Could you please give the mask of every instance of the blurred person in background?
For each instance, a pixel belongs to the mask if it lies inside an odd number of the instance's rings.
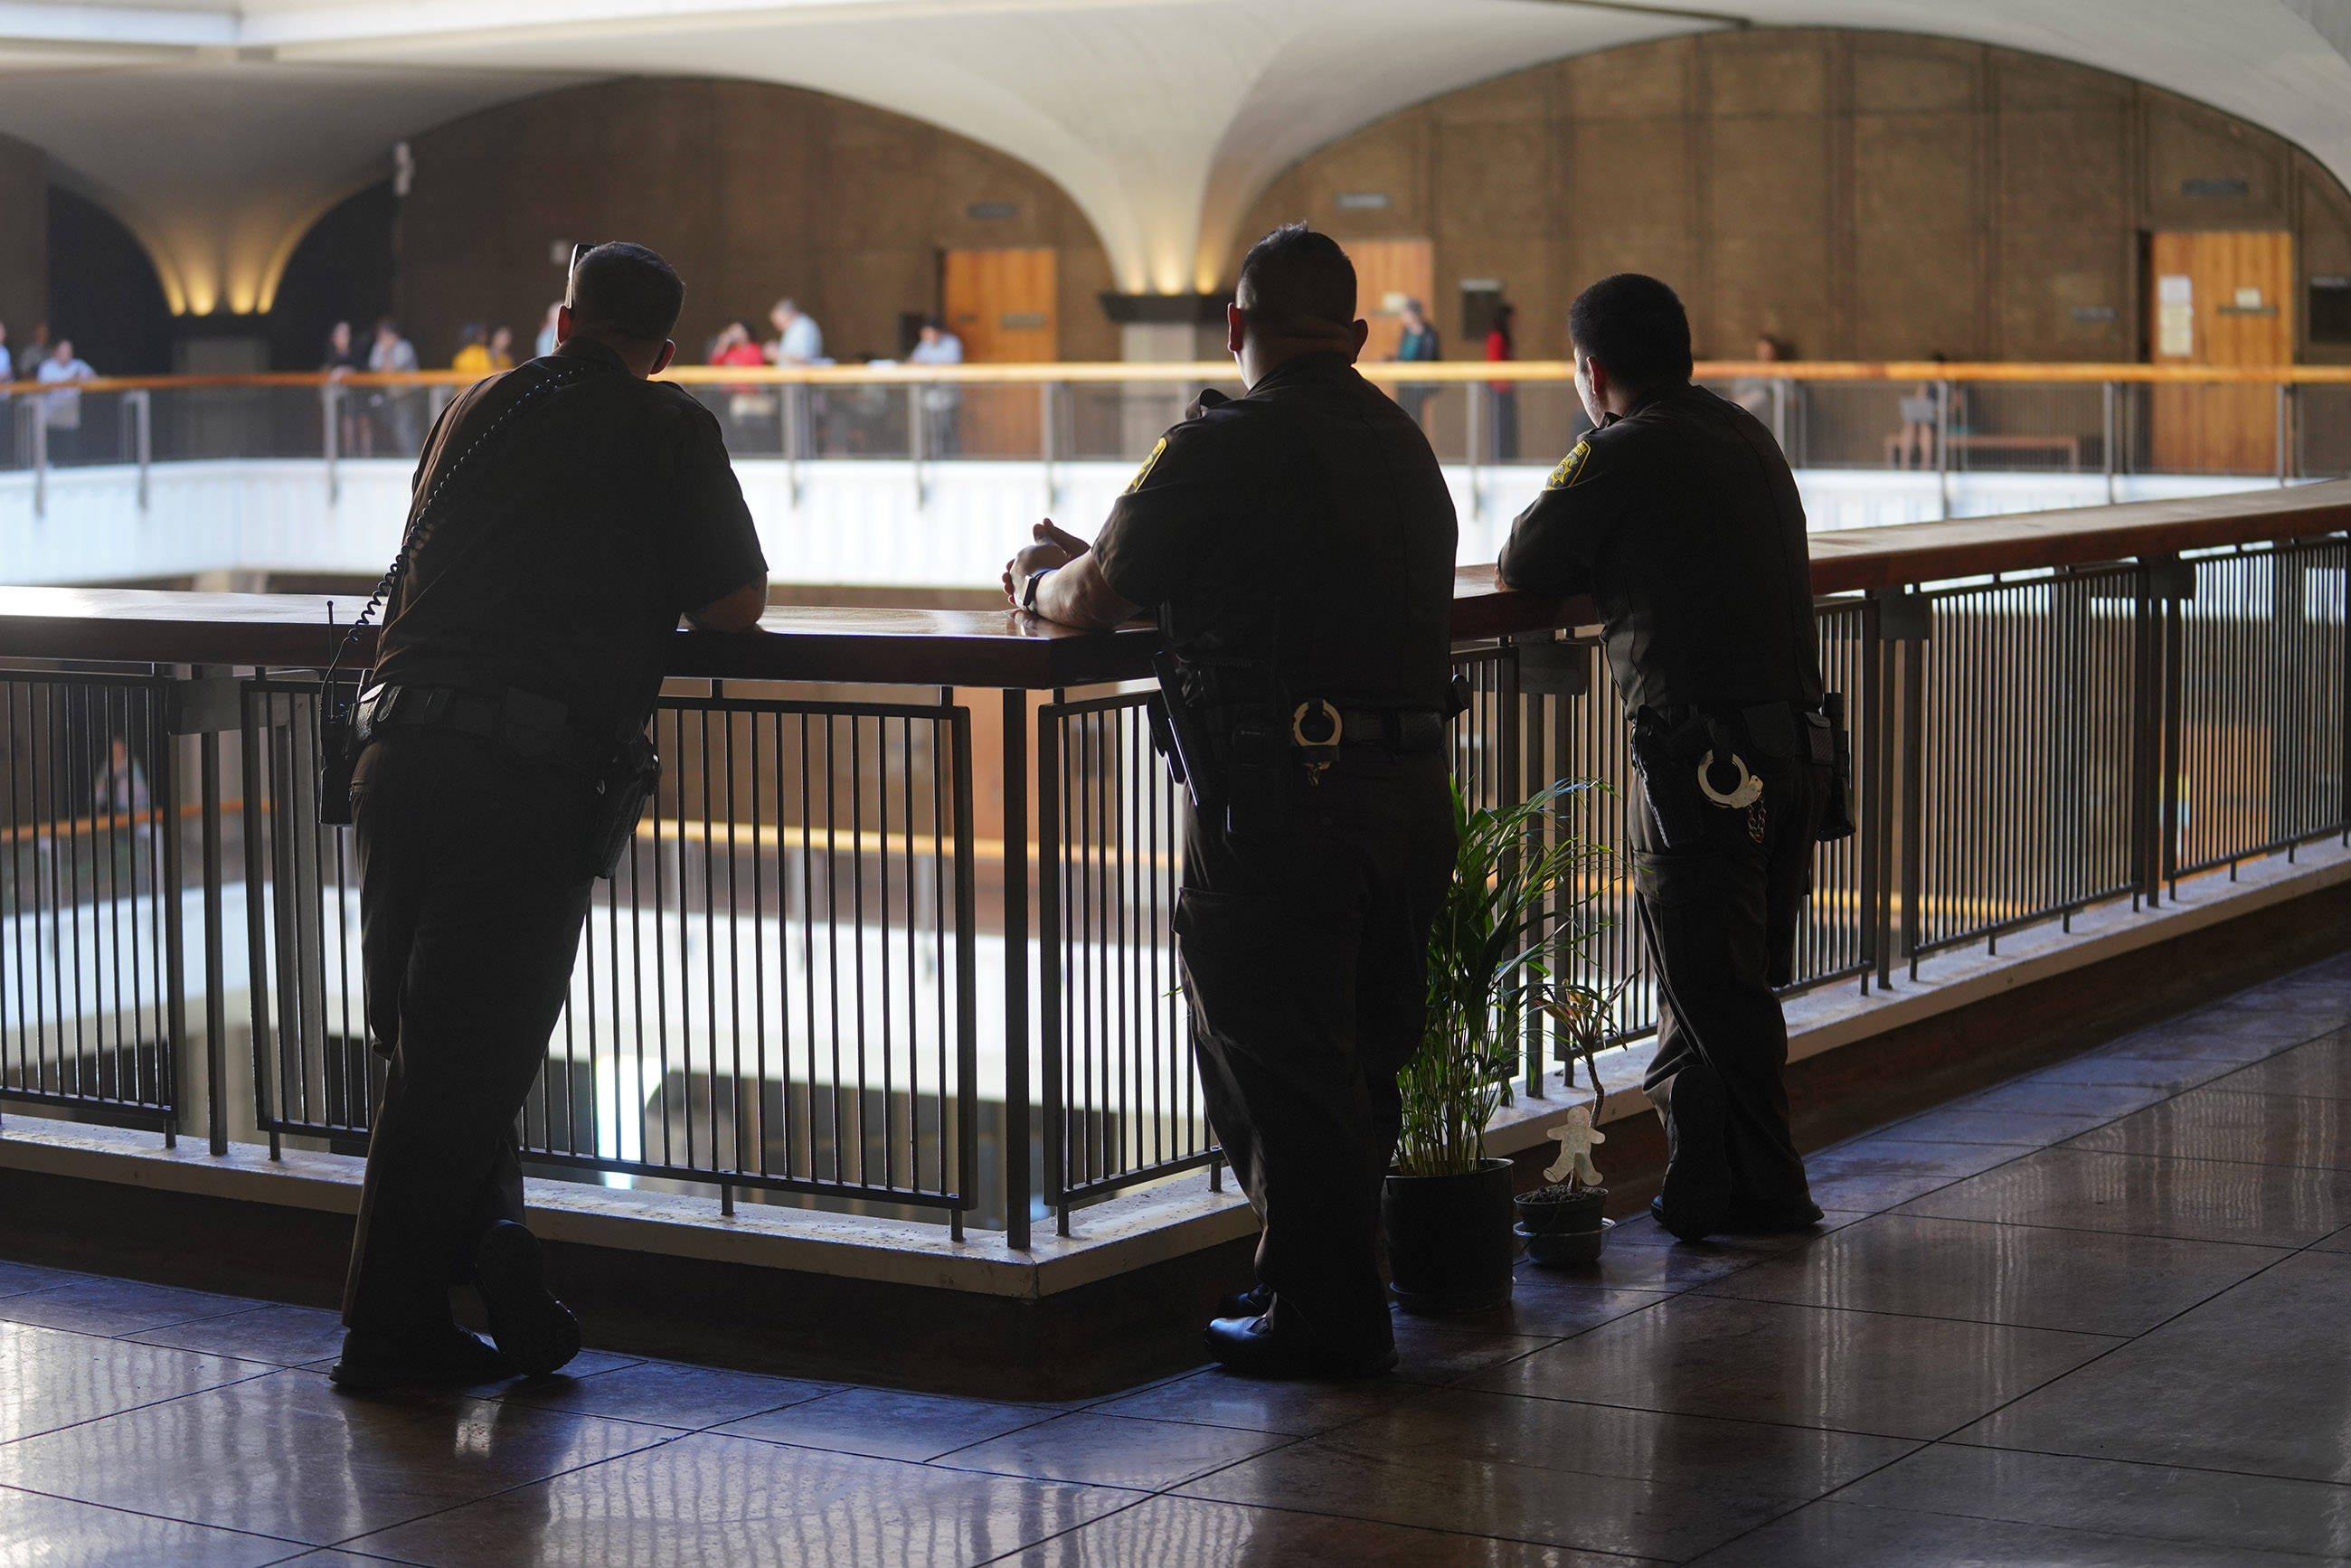
[[[459,340],[460,345],[450,364],[453,371],[479,377],[489,374],[493,369],[487,344],[486,324],[473,321],[461,326]]]
[[[379,419],[388,423],[394,452],[403,456],[413,455],[419,448],[420,426],[416,407],[418,394],[413,388],[384,388],[371,394],[370,406]],[[379,373],[414,373],[419,368],[419,360],[413,346],[402,335],[396,322],[389,316],[380,319],[367,358],[367,370]]]
[[[738,319],[728,322],[710,342],[707,358],[710,364],[722,366],[758,367],[767,363],[767,356],[758,342],[747,321]]]
[[[14,376],[13,361],[6,345],[7,335],[5,324],[0,324],[0,384],[11,380]]]
[[[149,788],[142,767],[131,757],[127,739],[119,734],[110,737],[109,756],[93,780],[92,796],[95,811],[103,817],[135,818],[143,816],[152,806]]]
[[[36,323],[26,344],[13,358],[15,379],[28,380],[36,376],[39,364],[47,357],[49,350],[49,329],[46,322]]]
[[[959,407],[963,395],[959,383],[942,382],[924,387],[920,399],[925,416],[925,452],[931,456],[946,457],[959,455]],[[964,348],[959,337],[946,330],[939,318],[930,318],[922,324],[916,342],[906,354],[907,363],[925,365],[956,365],[964,361]]]
[[[1949,382],[1939,380],[1918,382],[1913,394],[1897,401],[1902,430],[1887,443],[1894,455],[1893,466],[1902,469],[1933,469],[1940,465],[1942,435],[1968,434],[1966,392]],[[1948,356],[1938,350],[1928,357],[1938,366],[1948,362]]]
[[[339,450],[342,455],[364,457],[372,455],[373,423],[360,400],[347,392],[335,399],[340,416]],[[346,376],[367,369],[367,358],[355,343],[351,325],[348,320],[338,320],[329,333],[321,368],[332,381],[340,382]]]
[[[1731,384],[1730,400],[1768,425],[1772,423],[1773,381],[1765,376],[1739,377]],[[1766,364],[1778,361],[1783,355],[1776,339],[1765,333],[1756,339],[1751,356],[1753,361]]]
[[[768,440],[755,444],[770,445],[776,437],[771,427],[779,408],[776,391],[751,382],[728,385],[728,415],[733,427],[732,447],[747,451],[754,443],[747,439],[756,431],[765,431]],[[761,368],[768,360],[748,322],[738,319],[728,322],[709,343],[708,362],[718,366]]]
[[[534,356],[542,358],[553,353],[559,343],[558,322],[558,317],[562,308],[560,301],[549,305],[542,327],[535,339]]]
[[[502,325],[494,329],[488,338],[487,351],[490,371],[496,372],[514,368],[513,350],[513,334],[510,328]]]
[[[1399,311],[1405,329],[1392,361],[1405,362],[1436,361],[1442,356],[1438,332],[1427,319],[1421,300],[1407,298]],[[1438,390],[1434,383],[1399,383],[1395,393],[1395,400],[1417,423],[1422,423],[1425,406]]]
[[[825,364],[821,332],[816,321],[799,309],[795,301],[788,298],[778,301],[768,318],[779,335],[768,351],[768,358],[778,366]]]
[[[60,339],[49,355],[40,362],[36,378],[45,385],[60,385],[64,390],[48,393],[44,401],[42,418],[47,431],[47,454],[52,462],[72,461],[78,455],[81,421],[80,393],[72,384],[95,379],[97,373],[89,364],[76,357],[70,339]]]
[[[1515,382],[1493,382],[1489,384],[1491,418],[1490,457],[1494,462],[1514,461],[1519,454],[1519,428]],[[1515,307],[1506,302],[1496,305],[1485,344],[1485,359],[1490,362],[1503,362],[1516,359],[1513,334]]]

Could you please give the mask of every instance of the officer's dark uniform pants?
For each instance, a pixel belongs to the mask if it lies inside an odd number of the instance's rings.
[[[506,763],[487,740],[443,729],[392,728],[363,753],[353,792],[370,1026],[379,1048],[393,1048],[389,1086],[375,1120],[343,1310],[347,1327],[403,1338],[445,1329],[450,1318],[448,1286],[466,1277],[479,1237],[497,1218],[523,1219],[523,1193],[514,1126],[567,995],[591,880],[581,865],[590,786],[572,776]]]
[[[1449,875],[1454,846],[1443,755],[1391,756],[1368,749],[1332,767],[1319,785],[1286,779],[1286,818],[1278,832],[1234,838],[1218,813],[1187,813],[1185,883],[1175,923],[1210,1120],[1262,1223],[1257,1275],[1277,1293],[1276,1330],[1303,1329],[1337,1353],[1384,1349],[1393,1339],[1376,1255],[1381,1186],[1401,1125],[1396,1074],[1420,1043],[1426,932]]]
[[[1786,1023],[1774,988],[1792,978],[1796,927],[1811,885],[1814,842],[1830,781],[1828,768],[1790,760],[1764,769],[1763,832],[1758,842],[1747,810],[1700,805],[1708,833],[1702,847],[1666,850],[1637,776],[1628,824],[1644,936],[1659,984],[1657,1049],[1644,1088],[1667,1118],[1674,1163],[1691,1160],[1725,1168],[1733,1202],[1776,1207],[1810,1202],[1805,1173],[1790,1132],[1788,1101],[1782,1076],[1787,1055]],[[1724,1110],[1723,1148],[1687,1147],[1671,1111],[1674,1091],[1683,1073],[1710,1072],[1719,1086]],[[1694,767],[1687,786],[1697,796]]]

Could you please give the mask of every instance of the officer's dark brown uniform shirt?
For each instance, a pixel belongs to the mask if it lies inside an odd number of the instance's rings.
[[[1602,613],[1610,665],[1628,712],[1685,724],[1692,708],[1740,727],[1738,747],[1764,785],[1754,805],[1728,810],[1703,799],[1693,756],[1636,783],[1626,822],[1646,942],[1658,978],[1658,1044],[1645,1087],[1667,1115],[1672,1151],[1664,1193],[1669,1226],[1689,1218],[1773,1221],[1813,1213],[1780,1075],[1786,1055],[1785,1022],[1772,986],[1787,982],[1828,776],[1791,741],[1771,754],[1748,739],[1740,710],[1779,704],[1815,705],[1822,695],[1802,508],[1787,462],[1764,425],[1736,405],[1686,382],[1646,396],[1580,442],[1515,523],[1499,567],[1507,587],[1550,594],[1590,593]],[[1650,804],[1666,791],[1703,833],[1699,842],[1666,844]],[[1782,737],[1810,734],[1782,711]]]
[[[360,758],[351,799],[361,875],[362,940],[371,1036],[394,1061],[374,1125],[344,1309],[348,1326],[401,1340],[447,1332],[449,1282],[464,1277],[487,1223],[524,1218],[514,1126],[567,995],[591,882],[585,854],[596,786],[583,767],[518,757],[498,737],[402,718],[380,730]],[[679,618],[765,575],[758,543],[712,416],[679,387],[633,379],[612,350],[576,337],[562,350],[470,387],[444,412],[418,470],[419,503],[445,483],[392,601],[374,677],[384,686],[454,689],[496,700],[514,686],[565,704],[586,756],[643,723]]]
[[[553,354],[475,383],[456,397],[436,425],[416,471],[418,506],[447,478],[448,487],[389,603],[375,677],[385,685],[450,685],[492,696],[515,685],[566,703],[581,732],[601,738],[638,728],[658,689],[668,643],[680,618],[765,575],[766,563],[714,415],[679,385],[632,378],[615,351],[577,336]],[[551,377],[577,381],[557,389],[543,386]]]
[[[1111,516],[1094,548],[1106,582],[1125,600],[1156,608],[1172,652],[1189,667],[1272,666],[1284,691],[1363,706],[1438,708],[1449,680],[1449,624],[1456,523],[1442,474],[1419,427],[1338,354],[1309,354],[1278,365],[1245,397],[1218,404],[1167,432]]]
[[[1317,783],[1289,758],[1278,770],[1280,823],[1237,834],[1222,811],[1186,812],[1183,891],[1175,924],[1207,1107],[1223,1148],[1263,1218],[1258,1275],[1276,1291],[1275,1320],[1343,1353],[1376,1354],[1391,1343],[1385,1292],[1374,1259],[1380,1184],[1398,1131],[1397,1071],[1418,1043],[1426,930],[1454,852],[1442,747],[1432,722],[1419,745],[1351,744]],[[1441,472],[1418,425],[1336,354],[1314,354],[1280,364],[1249,392],[1171,429],[1112,515],[1095,547],[1107,585],[1127,600],[1154,607],[1178,660],[1245,701],[1323,699],[1343,708],[1441,711],[1449,684],[1449,619],[1457,523]]]
[[[1802,507],[1787,462],[1767,428],[1743,408],[1687,383],[1649,395],[1579,442],[1516,521],[1499,566],[1510,588],[1548,594],[1591,593],[1602,613],[1611,668],[1628,708],[1818,700],[1821,685]]]

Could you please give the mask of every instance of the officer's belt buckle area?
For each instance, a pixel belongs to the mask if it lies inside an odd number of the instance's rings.
[[[547,759],[575,768],[595,768],[601,761],[594,746],[569,725],[566,706],[521,688],[509,688],[496,699],[445,686],[375,686],[363,695],[356,709],[355,743],[362,745],[387,726],[448,728],[498,743],[526,760]]]

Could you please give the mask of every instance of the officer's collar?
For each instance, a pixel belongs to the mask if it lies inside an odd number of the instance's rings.
[[[563,341],[555,351],[555,357],[568,357],[625,371],[628,364],[619,352],[607,344],[582,334],[575,334]]]
[[[1635,417],[1657,403],[1689,390],[1692,382],[1681,382],[1657,387],[1638,395],[1628,409],[1622,414],[1609,414],[1603,419],[1601,427],[1604,428],[1621,420]]]
[[[1283,361],[1266,372],[1249,390],[1254,393],[1273,385],[1294,381],[1329,377],[1347,373],[1352,368],[1346,355],[1334,350],[1318,350],[1297,355]]]

